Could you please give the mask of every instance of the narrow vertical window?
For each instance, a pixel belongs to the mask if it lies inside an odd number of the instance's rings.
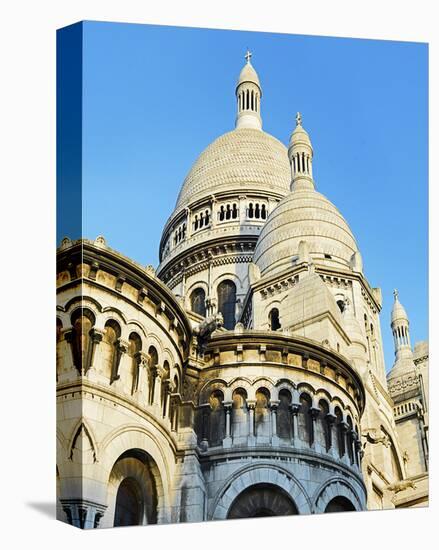
[[[224,318],[224,327],[230,331],[234,328],[236,321],[235,317],[236,297],[236,286],[232,280],[225,280],[218,285],[217,293],[218,297],[218,312],[221,312]]]

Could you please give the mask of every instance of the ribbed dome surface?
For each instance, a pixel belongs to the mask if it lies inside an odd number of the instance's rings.
[[[299,244],[302,240],[307,242],[310,255],[322,262],[332,265],[338,263],[348,267],[353,254],[359,250],[349,227],[337,208],[325,197],[314,190],[298,190],[292,192],[282,199],[270,215],[260,234],[256,247],[253,260],[259,267],[262,275],[278,273],[292,265],[292,257],[298,254]],[[331,258],[324,258],[325,253]]]
[[[398,321],[408,321],[408,317],[405,309],[399,301],[400,300],[396,299],[393,306],[391,314],[391,323],[394,323]]]
[[[180,209],[195,200],[222,191],[233,190],[245,192],[252,189],[263,191],[274,191],[286,195],[289,191],[291,176],[287,149],[279,140],[261,130],[249,128],[240,128],[227,133],[218,138],[201,153],[185,180],[177,200],[176,209]]]

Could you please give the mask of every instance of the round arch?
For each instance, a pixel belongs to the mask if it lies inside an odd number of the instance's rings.
[[[136,425],[130,425],[116,430],[107,436],[100,446],[100,454],[102,462],[102,475],[106,477],[102,480],[107,484],[114,466],[120,457],[126,453],[134,449],[147,454],[152,459],[153,465],[151,469],[154,478],[157,496],[157,523],[165,523],[169,521],[170,505],[169,498],[171,483],[171,474],[170,467],[174,464],[173,451],[169,446],[169,442],[150,433],[143,427]],[[110,521],[106,514],[105,519],[105,524]],[[111,498],[115,498],[114,494]]]
[[[337,497],[343,497],[349,501],[357,512],[358,511],[365,510],[365,506],[366,506],[364,494],[359,495],[355,488],[344,479],[340,477],[336,478],[332,478],[324,484],[316,491],[314,501],[315,513],[324,513],[329,503]]]
[[[310,500],[305,490],[299,482],[291,473],[279,466],[263,463],[257,465],[245,466],[236,472],[226,480],[213,503],[209,515],[209,520],[226,519],[230,509],[235,500],[243,491],[253,486],[260,485],[269,485],[282,489],[294,503],[297,510],[298,514],[310,514],[312,509]]]

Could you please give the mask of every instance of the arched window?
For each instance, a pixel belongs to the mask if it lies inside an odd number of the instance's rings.
[[[236,285],[231,280],[225,280],[218,285],[217,293],[218,297],[218,312],[221,312],[224,318],[224,327],[229,330],[233,330],[236,322],[235,316],[236,298]]]
[[[330,436],[330,426],[328,422],[328,418],[329,408],[328,404],[325,400],[321,399],[319,402],[319,412],[316,424],[316,439],[321,446],[324,450],[328,451],[331,445]]]
[[[247,393],[243,388],[239,388],[234,391],[232,398],[232,435],[234,444],[247,443],[248,427],[247,398]]]
[[[140,337],[137,333],[133,332],[129,335],[128,342],[128,355],[130,358],[131,367],[132,387],[132,392],[136,391],[138,384],[138,371],[136,354],[141,351],[142,346],[142,342]]]
[[[310,411],[312,404],[311,397],[307,393],[303,393],[300,397],[300,402],[301,404],[298,416],[298,422],[299,438],[304,441],[310,445],[312,444],[314,434],[312,433],[313,425],[311,416]]]
[[[170,397],[167,390],[169,386],[170,368],[168,361],[164,360],[163,367],[164,373],[162,377],[161,398],[161,404],[162,414],[164,418],[166,415],[166,411],[168,407],[167,402]]]
[[[224,207],[225,206],[221,205],[219,213],[219,219],[220,221],[224,221],[225,217],[225,212]]]
[[[256,203],[255,206],[255,218],[259,219],[260,217],[260,207],[259,203]]]
[[[254,214],[253,203],[249,203],[248,216],[249,218],[253,218],[254,216]]]
[[[336,302],[339,308],[341,313],[343,313],[345,309],[345,300],[341,298],[339,298]]]
[[[270,328],[272,331],[276,331],[280,329],[281,327],[280,321],[279,318],[279,311],[277,308],[273,308],[270,312],[269,314]]]
[[[235,219],[238,217],[238,212],[237,205],[235,204],[233,204],[232,211],[232,218]]]
[[[281,389],[279,392],[279,403],[277,415],[277,433],[279,437],[284,439],[291,440],[292,436],[292,425],[291,408],[292,397],[290,392],[286,389]]]
[[[267,215],[266,207],[265,204],[262,204],[261,209],[261,215],[262,219],[266,219]]]
[[[351,464],[354,464],[354,456],[353,443],[354,445],[353,436],[353,424],[352,420],[350,416],[348,416],[347,419],[348,429],[346,437],[347,441],[347,448],[348,456],[350,460]]]
[[[227,204],[226,207],[226,219],[229,220],[230,220],[231,216],[231,211],[230,204]]]
[[[79,372],[87,372],[91,358],[91,341],[90,332],[95,323],[95,315],[88,309],[79,308],[74,311],[71,318],[73,334],[72,345],[74,364]]]
[[[148,350],[148,354],[150,357],[150,378],[148,386],[150,387],[149,403],[153,402],[155,388],[154,387],[155,380],[153,371],[158,364],[158,352],[154,346],[150,346]]]
[[[102,359],[104,371],[112,383],[118,377],[117,372],[119,353],[117,349],[117,341],[121,335],[121,330],[119,325],[115,320],[110,320],[106,322],[104,329],[104,334],[101,345],[102,351]]]
[[[220,446],[225,435],[225,417],[223,405],[224,397],[220,390],[216,390],[210,395],[209,401],[211,409],[209,427],[209,442],[210,446]]]
[[[345,452],[345,440],[343,422],[343,415],[341,409],[337,406],[334,411],[336,418],[337,445],[339,454],[340,457],[344,456]]]
[[[204,317],[206,316],[206,309],[205,298],[206,298],[204,289],[198,288],[192,292],[190,297],[191,311]]]
[[[270,434],[270,412],[269,405],[270,395],[269,391],[265,388],[259,388],[256,393],[255,418],[255,426],[256,436],[259,438],[268,438]]]

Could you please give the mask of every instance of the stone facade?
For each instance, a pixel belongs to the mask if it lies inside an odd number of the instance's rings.
[[[184,183],[175,208],[164,228],[158,269],[143,267],[110,248],[102,236],[93,241],[64,239],[58,251],[57,348],[57,463],[58,519],[85,528],[401,507],[425,505],[428,500],[428,346],[423,342],[410,349],[408,318],[396,295],[392,319],[396,356],[395,365],[386,378],[380,326],[381,291],[370,286],[363,273],[361,254],[346,221],[331,202],[316,191],[312,173],[313,148],[299,114],[288,148],[262,130],[262,87],[248,55],[236,88],[237,114],[236,129],[219,138],[202,153]]]

